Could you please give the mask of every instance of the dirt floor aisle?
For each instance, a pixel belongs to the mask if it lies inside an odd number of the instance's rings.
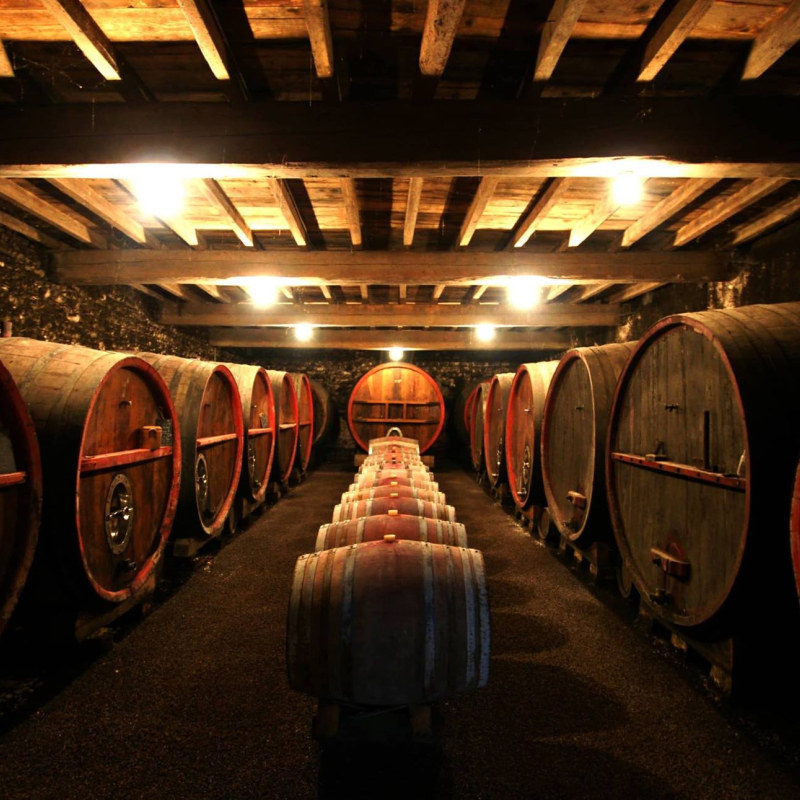
[[[87,668],[52,699],[0,739],[0,795],[4,798],[306,798],[323,797],[540,798],[797,798],[800,784],[725,720],[712,703],[620,615],[549,552],[534,542],[460,470],[436,471],[442,487],[467,528],[471,546],[484,550],[490,578],[493,630],[492,674],[487,690],[443,704],[443,749],[390,747],[329,748],[323,755],[308,734],[314,703],[287,689],[284,658],[285,610],[295,557],[313,549],[317,526],[327,520],[352,471],[321,470],[237,537],[110,651]]]

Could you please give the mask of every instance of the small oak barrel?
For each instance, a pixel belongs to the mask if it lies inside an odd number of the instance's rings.
[[[273,463],[276,437],[275,432],[275,410],[271,384],[266,370],[262,367],[250,365],[227,364],[237,383],[241,399],[244,437],[243,464],[240,480],[240,491],[249,500],[256,503],[264,502]]]
[[[299,438],[298,413],[297,397],[292,378],[288,372],[267,370],[271,382],[275,407],[275,414],[278,432],[273,469],[274,479],[279,483],[285,483],[289,479],[294,465]]]
[[[541,473],[550,517],[562,535],[585,546],[597,541],[613,541],[605,488],[605,450],[608,422],[617,381],[634,346],[630,343],[571,349],[562,357],[552,378],[544,406],[541,428]]]
[[[749,621],[763,630],[773,625],[785,625],[787,608],[797,609],[786,538],[779,533],[789,527],[792,486],[800,441],[800,302],[674,315],[662,319],[646,332],[628,359],[617,386],[609,426],[606,459],[608,500],[616,541],[638,591],[655,614],[669,622],[718,636],[742,633]],[[774,641],[786,639],[783,628]]]
[[[242,403],[234,376],[226,365],[214,362],[141,352],[141,357],[156,369],[169,387],[178,414],[183,453],[179,512],[175,531],[182,537],[197,538],[216,536],[222,532],[237,491],[242,468],[243,450],[243,430]]]
[[[426,479],[420,478],[416,479],[398,475],[393,472],[389,474],[359,476],[358,480],[349,486],[349,491],[357,491],[372,488],[402,486],[435,491],[439,491],[439,484],[431,479]]]
[[[372,455],[389,452],[407,452],[419,455],[420,452],[419,441],[408,437],[404,437],[399,435],[391,435],[370,440],[367,454]]]
[[[387,435],[390,428],[398,426],[406,433],[412,433],[407,429],[413,429],[413,438],[418,441],[419,451],[423,453],[429,449],[439,437],[445,421],[445,404],[440,388],[428,373],[414,365],[401,362],[391,362],[374,367],[358,381],[349,399],[347,420],[351,433],[357,445],[364,450],[368,450],[370,441]]]
[[[398,539],[426,542],[461,547],[468,547],[465,525],[460,523],[411,515],[389,516],[385,514],[323,525],[319,528],[315,551],[319,551],[371,541],[383,540],[385,535],[393,535]]]
[[[547,390],[558,362],[553,361],[521,364],[515,375],[509,391],[505,435],[505,461],[508,481],[516,506],[526,509],[530,504],[545,505],[545,498],[542,477],[539,438]]]
[[[297,451],[294,466],[302,472],[306,470],[310,461],[314,440],[314,395],[310,380],[305,373],[291,373],[297,399],[298,415],[298,434]]]
[[[496,486],[505,481],[506,477],[505,450],[505,438],[506,418],[510,388],[514,378],[514,373],[501,373],[494,376],[490,382],[486,401],[485,416],[483,432],[483,449],[487,478],[492,486]]]
[[[449,505],[439,505],[426,501],[408,497],[380,497],[371,499],[339,504],[335,506],[332,521],[335,522],[369,516],[384,514],[392,515],[405,514],[445,520],[456,522],[456,516],[454,507]]]
[[[397,456],[393,454],[389,455],[367,456],[360,466],[372,467],[377,466],[390,468],[394,465],[400,467],[427,467],[422,460],[420,456],[414,454]]]
[[[484,431],[486,407],[490,382],[486,381],[479,385],[476,394],[475,400],[470,409],[469,428],[471,459],[473,468],[479,473],[483,472],[485,468],[484,451]]]
[[[310,379],[313,396],[313,406],[314,432],[313,443],[315,449],[333,444],[338,436],[339,422],[338,411],[331,395],[323,385],[314,379]]]
[[[367,466],[361,466],[357,474],[359,476],[366,476],[373,475],[388,476],[394,474],[424,480],[432,478],[432,474],[425,465],[403,467],[399,466],[395,467],[387,465]]]
[[[359,500],[365,500],[383,497],[410,497],[440,504],[446,504],[446,495],[442,492],[406,486],[385,486],[342,493],[341,503]]]
[[[34,425],[24,401],[11,375],[0,361],[0,636],[6,626],[27,577],[36,547],[42,508],[42,472],[38,442]]]
[[[291,688],[333,702],[376,707],[390,707],[425,704],[487,685],[490,650],[490,615],[483,558],[479,551],[398,539],[362,543],[302,556],[294,568],[287,627],[287,668]]]
[[[30,578],[37,585],[32,605],[42,607],[52,618],[70,610],[82,610],[99,599],[115,603],[125,601],[137,592],[153,573],[163,553],[177,508],[181,469],[181,447],[176,410],[165,382],[151,366],[138,357],[21,338],[0,339],[0,358],[15,381],[36,428],[41,454],[43,479],[46,490],[39,540]]]

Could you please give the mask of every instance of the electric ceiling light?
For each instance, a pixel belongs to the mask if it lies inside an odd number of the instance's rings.
[[[254,305],[258,307],[267,307],[274,304],[277,300],[278,287],[274,280],[270,278],[253,278],[248,280],[243,284],[247,293],[249,294]]]
[[[508,298],[511,305],[520,310],[529,310],[538,304],[541,298],[542,286],[542,281],[538,277],[532,276],[521,276],[510,279],[508,285]]]
[[[641,178],[630,172],[619,174],[613,181],[612,188],[612,195],[615,202],[622,206],[628,206],[637,204],[642,199],[643,183]]]
[[[294,329],[295,338],[299,341],[306,342],[312,339],[313,335],[313,326],[308,323],[301,323],[296,325]]]
[[[180,214],[184,207],[185,195],[185,188],[183,180],[163,165],[143,165],[130,180],[130,184],[142,210],[149,215],[161,218],[168,218]]]
[[[487,342],[491,341],[495,338],[496,330],[494,325],[486,323],[483,323],[476,326],[476,336],[479,341],[483,342]]]
[[[402,347],[394,346],[389,351],[389,356],[391,361],[401,361],[404,355],[404,351]]]

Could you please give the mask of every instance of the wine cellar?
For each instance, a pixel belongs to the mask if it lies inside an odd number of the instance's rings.
[[[509,800],[519,798],[797,798],[800,793],[800,84],[800,0],[28,0],[0,0],[0,796],[5,800],[110,797]]]

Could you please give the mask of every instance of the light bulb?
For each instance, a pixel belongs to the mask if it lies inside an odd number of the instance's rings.
[[[508,298],[510,303],[516,308],[520,310],[529,310],[538,304],[540,300],[542,288],[542,282],[540,278],[533,276],[522,276],[509,279],[508,286]]]
[[[294,329],[295,338],[299,341],[305,342],[310,340],[313,336],[313,326],[308,323],[301,323],[296,325]]]
[[[163,218],[169,218],[180,214],[183,209],[185,197],[185,187],[182,179],[173,174],[163,165],[155,165],[147,166],[143,165],[131,179],[131,187],[139,202],[140,207],[147,215]]]
[[[622,206],[628,206],[637,204],[642,198],[643,183],[642,179],[630,172],[619,174],[613,181],[612,188],[612,196],[615,202]]]
[[[483,323],[476,326],[476,330],[475,330],[477,339],[482,342],[487,342],[491,341],[495,338],[496,330],[494,325],[486,323]]]
[[[402,361],[404,354],[404,350],[400,347],[396,346],[389,349],[389,357],[391,361]]]
[[[276,302],[278,287],[273,279],[264,277],[266,278],[256,278],[250,279],[243,283],[245,290],[249,294],[254,305],[260,307],[266,307],[272,305]]]

